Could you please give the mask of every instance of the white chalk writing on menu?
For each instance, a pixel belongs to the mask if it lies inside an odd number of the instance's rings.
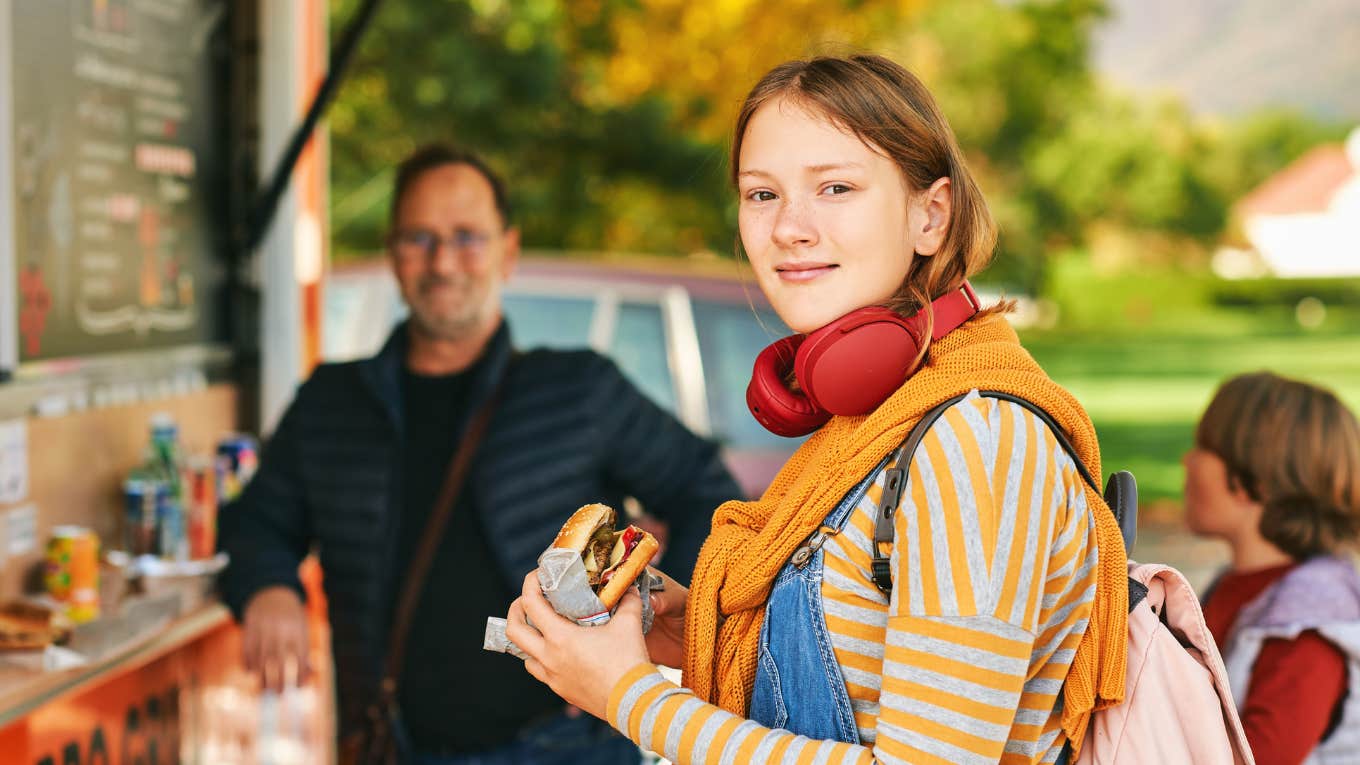
[[[209,332],[203,314],[211,309],[210,285],[222,279],[222,268],[214,259],[223,225],[210,170],[218,164],[221,94],[208,41],[226,9],[222,0],[77,0],[55,3],[44,0],[12,0],[16,245],[20,360],[37,360],[205,341]]]

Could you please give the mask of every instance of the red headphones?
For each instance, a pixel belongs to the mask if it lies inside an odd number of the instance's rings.
[[[961,287],[933,301],[928,307],[905,319],[888,308],[874,306],[858,309],[809,334],[788,336],[767,347],[757,356],[746,397],[751,414],[766,428],[779,436],[800,437],[817,429],[835,415],[861,415],[870,413],[915,372],[928,310],[936,317],[929,341],[938,340],[964,323],[980,310],[978,298],[966,280]],[[791,391],[783,381],[792,367],[801,392]]]

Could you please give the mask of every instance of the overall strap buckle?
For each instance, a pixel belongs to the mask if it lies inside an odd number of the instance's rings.
[[[821,548],[828,538],[838,533],[840,529],[823,524],[817,531],[810,535],[806,542],[793,553],[791,560],[795,567],[801,569],[806,567],[817,550]]]

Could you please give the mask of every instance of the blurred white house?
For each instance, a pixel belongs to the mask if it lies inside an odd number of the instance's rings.
[[[1249,248],[1223,248],[1214,255],[1213,270],[1224,278],[1248,278],[1268,275],[1289,278],[1360,277],[1360,127],[1351,133],[1344,145],[1332,144],[1316,147],[1261,184],[1236,204],[1234,211],[1249,244]]]

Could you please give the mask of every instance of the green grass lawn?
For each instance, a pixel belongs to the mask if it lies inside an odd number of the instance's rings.
[[[1265,369],[1323,385],[1337,392],[1352,409],[1360,413],[1360,310],[1329,310],[1326,322],[1315,330],[1302,330],[1287,309],[1268,308],[1255,310],[1213,311],[1173,329],[1163,325],[1142,332],[1125,329],[1070,331],[1030,331],[1022,334],[1025,344],[1053,378],[1073,392],[1092,416],[1101,440],[1105,473],[1124,468],[1135,473],[1148,520],[1177,518],[1182,482],[1180,457],[1191,446],[1194,424],[1220,382],[1234,374]]]

